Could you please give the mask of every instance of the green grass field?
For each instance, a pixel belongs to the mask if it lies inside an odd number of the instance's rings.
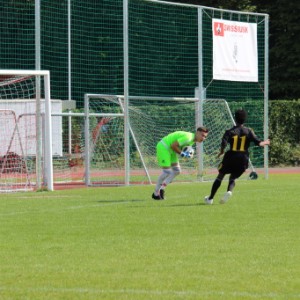
[[[270,175],[269,180],[262,179],[237,182],[233,196],[226,205],[220,205],[217,200],[225,192],[227,181],[223,183],[212,206],[203,205],[203,197],[210,192],[211,183],[187,184],[171,184],[167,190],[167,201],[151,201],[152,186],[140,186],[109,188],[95,188],[34,193],[2,194],[0,202],[0,228],[1,236],[0,259],[1,263],[0,286],[0,299],[130,299],[300,299],[300,174],[289,175]]]

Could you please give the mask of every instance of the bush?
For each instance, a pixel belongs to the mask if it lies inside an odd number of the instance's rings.
[[[270,151],[270,165],[274,166],[277,165],[298,165],[300,162],[300,100],[287,101],[285,100],[275,101],[271,101],[269,111],[269,130],[271,142]]]

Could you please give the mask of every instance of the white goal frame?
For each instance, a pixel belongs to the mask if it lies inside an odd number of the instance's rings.
[[[120,117],[124,118],[124,113],[91,113],[90,111],[89,104],[90,98],[98,99],[100,98],[107,97],[108,99],[117,97],[113,95],[93,94],[85,94],[84,101],[84,105],[85,127],[84,132],[85,136],[85,149],[84,153],[85,159],[85,182],[86,186],[91,186],[93,185],[90,176],[90,165],[91,159],[90,155],[92,150],[91,148],[90,141],[90,118],[91,116],[102,117]]]
[[[32,76],[36,77],[36,100],[37,136],[37,148],[43,144],[43,149],[37,149],[37,155],[42,151],[44,159],[43,166],[43,170],[39,169],[36,174],[43,172],[43,186],[47,188],[47,190],[52,191],[54,190],[53,185],[53,175],[52,152],[52,133],[51,110],[50,81],[50,72],[47,70],[0,70],[0,75],[11,76]],[[41,132],[42,128],[41,123],[41,95],[40,78],[42,77],[44,78],[43,82],[45,109],[44,116],[44,139],[42,144],[41,142],[42,136]],[[42,188],[42,183],[37,181],[37,189]],[[39,167],[38,168],[39,163],[37,163],[37,170]]]
[[[137,132],[135,132],[136,127],[132,126],[131,121],[131,113],[138,111],[134,106],[129,105],[127,111],[124,107],[125,99],[124,95],[92,94],[86,94],[85,97],[85,184],[88,186],[95,186],[91,179],[90,172],[90,153],[92,150],[90,144],[91,137],[90,136],[89,119],[91,116],[104,117],[124,117],[128,123],[129,132],[138,153],[142,168],[149,184],[153,184],[153,179],[155,176],[155,166],[147,164],[147,154],[140,149],[139,144],[145,141],[139,140]],[[225,128],[218,128],[218,138],[216,139],[214,130],[216,130],[214,123],[213,128],[208,127],[212,132],[209,137],[208,143],[213,142],[216,153],[212,153],[209,144],[204,152],[203,144],[198,144],[193,167],[187,165],[187,171],[191,173],[185,177],[184,181],[210,181],[215,179],[218,162],[210,158],[216,156],[219,146],[221,137]],[[226,115],[226,122],[225,126],[229,128],[236,124],[226,99],[207,99],[202,102],[197,97],[193,98],[177,97],[162,97],[140,96],[128,96],[129,101],[137,100],[142,102],[144,101],[150,103],[153,101],[160,101],[166,103],[179,103],[183,101],[194,106],[195,124],[191,127],[196,128],[202,125],[205,118],[207,118],[206,113],[203,109],[203,105],[210,107],[212,102],[212,110],[222,104],[224,118]],[[105,99],[119,105],[121,113],[105,113],[101,110],[96,113],[90,112],[89,107],[90,99]],[[132,168],[130,163],[124,165],[125,170],[123,184],[127,185],[131,184],[131,174]],[[131,154],[126,149],[124,139],[124,157],[127,157],[129,163]],[[249,164],[250,172],[256,172],[250,159]],[[152,149],[150,156],[155,157],[155,149]],[[191,171],[192,168],[197,172],[197,178]],[[211,123],[218,122],[217,118]],[[179,128],[174,128],[174,130],[179,130]],[[247,172],[243,178],[247,177]],[[125,114],[128,110],[128,115]],[[125,183],[128,179],[128,184]],[[127,134],[125,130],[124,135]]]

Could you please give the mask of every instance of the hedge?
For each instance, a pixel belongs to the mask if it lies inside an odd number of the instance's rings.
[[[270,158],[270,165],[272,166],[289,165],[296,166],[300,164],[300,99],[296,100],[282,100],[270,101],[269,110],[269,130],[271,142],[269,158]]]

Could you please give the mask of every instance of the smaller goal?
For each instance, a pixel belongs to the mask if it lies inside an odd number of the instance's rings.
[[[9,192],[34,190],[45,188],[53,191],[52,143],[51,109],[50,94],[50,76],[49,71],[21,70],[0,70],[0,179],[0,192]]]
[[[87,124],[85,134],[85,151],[86,181],[87,185],[120,184],[126,184],[125,176],[129,176],[129,184],[151,184],[157,181],[160,171],[156,157],[156,144],[163,137],[173,131],[180,130],[193,132],[200,124],[200,119],[210,132],[205,142],[194,146],[195,154],[192,160],[180,159],[182,173],[174,181],[187,182],[213,181],[217,174],[217,168],[222,159],[216,157],[219,151],[221,139],[225,129],[232,127],[235,123],[226,99],[205,99],[201,106],[198,98],[136,96],[129,96],[128,118],[129,138],[129,153],[126,153],[124,120],[125,114],[125,101],[123,95],[85,94],[85,111]],[[129,169],[126,169],[126,160],[129,156]],[[249,175],[247,171],[242,177],[246,179]],[[250,162],[250,172],[254,170],[252,163]]]

